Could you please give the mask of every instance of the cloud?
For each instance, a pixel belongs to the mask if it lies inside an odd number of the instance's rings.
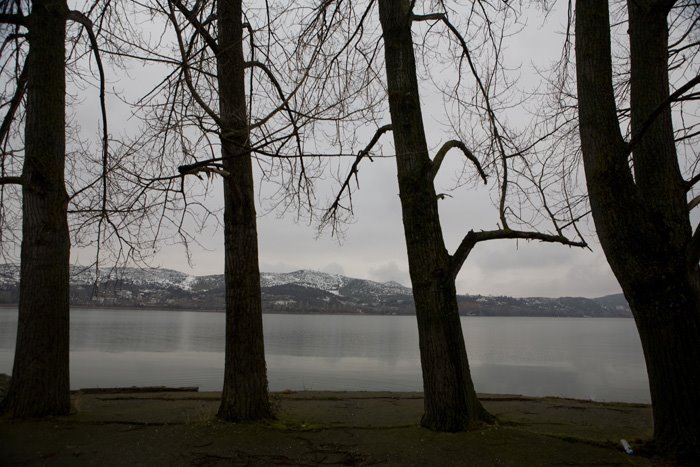
[[[572,250],[564,260],[556,262],[550,257],[543,257],[541,262],[529,262],[525,264],[502,264],[497,268],[489,264],[484,265],[479,262],[467,262],[457,280],[457,290],[461,293],[492,295],[508,295],[521,297],[530,296],[546,296],[550,297],[567,296],[575,296],[596,297],[620,292],[620,288],[602,253],[599,249],[592,253],[586,250]]]
[[[305,268],[296,264],[291,264],[283,262],[260,262],[260,272],[268,272],[283,273],[292,272]]]
[[[573,260],[576,252],[574,249],[556,244],[508,240],[497,240],[483,243],[477,246],[468,260],[472,262],[485,272],[497,272],[504,269],[538,269],[555,268]]]
[[[371,279],[380,282],[394,281],[407,286],[410,286],[410,277],[406,269],[403,269],[398,266],[396,262],[391,261],[369,269],[368,273]]]
[[[345,275],[345,272],[343,266],[335,262],[328,264],[322,268],[321,269],[322,272],[333,274]]]

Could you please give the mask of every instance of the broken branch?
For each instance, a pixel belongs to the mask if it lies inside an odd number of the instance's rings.
[[[469,160],[474,164],[485,184],[487,183],[487,177],[479,161],[466,146],[463,142],[456,140],[450,140],[443,144],[443,145],[437,153],[432,162],[431,175],[431,179],[435,179],[435,178],[448,151],[454,148],[460,149]]]

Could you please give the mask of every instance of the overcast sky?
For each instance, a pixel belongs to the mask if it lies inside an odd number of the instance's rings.
[[[316,239],[316,228],[287,218],[278,219],[273,213],[259,218],[260,268],[266,272],[288,272],[300,269],[310,269],[379,281],[396,281],[410,287],[394,161],[390,159],[367,164],[360,172],[361,189],[354,196],[356,219],[347,229],[341,244],[327,233]],[[593,297],[620,292],[619,287],[594,237],[588,237],[593,251],[571,248],[559,245],[507,240],[480,243],[469,257],[457,279],[457,290],[461,293],[490,295],[533,296],[582,296]],[[496,210],[485,193],[476,192],[441,201],[441,218],[448,249],[451,253],[470,228],[486,227],[483,219],[491,219],[495,222]],[[222,236],[218,234],[206,243],[210,251],[197,251],[193,256],[193,268],[189,267],[183,253],[177,248],[167,249],[158,262],[161,266],[197,274],[220,274],[223,270]]]
[[[360,168],[360,188],[353,196],[355,215],[353,223],[348,225],[341,242],[326,233],[317,238],[316,226],[295,222],[293,216],[278,218],[274,212],[266,214],[260,206],[258,224],[261,270],[265,272],[288,272],[300,269],[310,269],[379,281],[396,281],[410,287],[402,225],[395,162],[392,158],[363,162]],[[461,293],[492,295],[531,296],[582,296],[593,297],[620,292],[619,287],[608,266],[595,237],[591,235],[587,238],[592,250],[575,249],[559,245],[507,240],[482,243],[477,246],[465,264],[457,280],[457,290]],[[442,225],[448,249],[451,253],[469,229],[494,228],[499,218],[486,189],[463,189],[440,202]],[[531,19],[529,27],[510,44],[507,54],[520,60],[523,86],[536,79],[529,61],[532,56],[544,65],[559,53],[564,17],[561,11],[551,16],[545,27],[541,28],[541,19]],[[194,247],[191,266],[179,246],[164,247],[152,264],[196,275],[223,273],[223,235],[220,230],[199,239],[206,249]],[[460,165],[453,160],[441,171],[440,188],[450,186]],[[129,126],[123,122],[129,111],[113,107],[112,127]],[[94,115],[77,115],[81,127],[88,128],[96,122]],[[73,249],[74,262],[84,262],[89,253]],[[428,108],[424,113],[426,121],[431,113],[441,110]],[[584,225],[584,230],[593,231],[590,218]],[[438,138],[430,143],[434,147],[448,138]],[[456,151],[447,159],[460,159]],[[431,121],[425,122],[431,136]],[[390,140],[390,132],[383,137]],[[85,104],[92,99],[86,96]]]

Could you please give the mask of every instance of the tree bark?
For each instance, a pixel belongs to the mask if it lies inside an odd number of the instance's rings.
[[[65,146],[65,28],[68,9],[64,0],[34,0],[28,22],[29,51],[26,66],[28,77],[25,131],[25,156],[22,178],[23,211],[18,329],[12,379],[3,406],[4,411],[15,417],[30,417],[67,414],[70,410],[69,363],[69,258],[70,246],[67,219],[67,196],[64,180]]]
[[[220,418],[231,421],[266,419],[272,416],[269,401],[263,335],[254,186],[245,93],[242,19],[242,2],[238,0],[220,0],[218,6],[219,44],[217,57],[223,164],[227,173],[224,179],[225,288],[226,292],[226,337],[224,383],[221,404],[217,413]]]
[[[384,42],[388,92],[397,166],[405,236],[418,325],[424,392],[424,414],[420,423],[425,427],[439,431],[463,431],[492,418],[478,401],[471,377],[458,310],[454,280],[451,274],[450,257],[445,247],[440,222],[436,195],[433,183],[432,164],[429,157],[422,118],[411,30],[410,0],[379,0],[379,10]]]
[[[627,159],[628,147],[620,133],[613,92],[608,5],[607,0],[578,0],[576,11],[576,52],[580,131],[584,163],[592,213],[601,245],[632,309],[645,356],[654,416],[654,445],[660,452],[674,457],[697,460],[700,455],[700,348],[700,274],[696,258],[692,261],[692,234],[684,185],[677,158],[670,109],[665,110],[643,134],[633,152],[634,176]],[[628,2],[630,44],[630,99],[633,136],[640,131],[651,114],[669,95],[666,9],[652,1],[634,2]]]

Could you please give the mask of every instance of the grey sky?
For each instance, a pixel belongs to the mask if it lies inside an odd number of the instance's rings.
[[[287,272],[305,268],[380,281],[394,280],[410,287],[394,162],[390,159],[376,161],[363,166],[360,172],[361,189],[354,194],[355,222],[348,226],[341,244],[327,233],[316,239],[316,228],[287,218],[278,219],[272,214],[259,218],[260,267],[265,272]],[[507,240],[479,244],[465,264],[457,280],[457,288],[460,293],[523,296],[598,296],[619,292],[619,288],[594,238],[589,239],[594,252],[559,245]],[[454,250],[462,236],[472,227],[479,228],[485,220],[495,216],[496,210],[485,195],[467,191],[458,198],[444,200],[441,213],[445,237],[450,251]],[[156,263],[162,266],[198,274],[217,274],[223,271],[222,236],[220,232],[205,243],[213,250],[196,252],[193,257],[193,268],[189,267],[180,247],[167,248]]]
[[[360,169],[360,189],[353,194],[355,218],[347,227],[341,244],[327,232],[317,238],[316,226],[295,222],[292,215],[280,218],[259,208],[260,270],[268,272],[286,272],[298,269],[312,269],[381,281],[394,280],[410,287],[401,218],[394,159],[378,159],[373,162],[364,161]],[[593,235],[587,237],[593,251],[568,248],[560,245],[507,241],[480,243],[465,264],[457,280],[457,289],[460,293],[523,296],[598,296],[619,292],[619,288]],[[469,229],[494,228],[498,219],[487,189],[462,189],[440,202],[444,234],[449,250],[453,251]],[[520,84],[526,85],[536,79],[529,62],[532,58],[545,65],[559,53],[563,20],[562,11],[550,16],[547,28],[538,28],[543,20],[534,15],[529,26],[510,44],[507,55],[517,58],[516,64],[522,64]],[[164,247],[152,264],[198,275],[223,273],[223,231],[205,233],[199,240],[206,248],[192,247],[192,266],[188,264],[184,250],[177,245]],[[431,113],[439,114],[442,106],[428,105],[424,114],[432,148],[449,138],[439,134],[440,128],[437,121],[432,121]],[[453,185],[460,155],[456,153],[448,155],[448,162],[440,174],[438,192]],[[126,109],[114,101],[111,114],[112,128],[128,128]],[[79,111],[76,118],[85,130],[96,124],[93,116]],[[89,252],[73,250],[74,261],[85,262]],[[124,88],[133,86],[125,79],[111,85]],[[325,189],[329,194],[335,185],[328,179]],[[83,102],[86,110],[93,98],[86,96]],[[212,199],[212,207],[220,207],[220,200]],[[138,79],[138,73],[131,72],[132,79]],[[391,133],[384,136],[387,142],[391,141]]]

